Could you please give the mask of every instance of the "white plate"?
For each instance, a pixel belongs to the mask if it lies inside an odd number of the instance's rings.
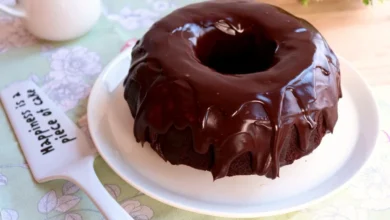
[[[319,147],[311,154],[297,161],[293,165],[282,167],[280,171],[280,179],[272,180],[257,176],[244,176],[225,178],[213,182],[210,172],[201,171],[185,166],[174,166],[163,161],[147,144],[143,147],[135,141],[133,134],[133,119],[123,96],[122,81],[128,72],[130,61],[128,49],[111,62],[97,80],[90,95],[88,107],[88,117],[91,135],[100,154],[116,173],[131,185],[153,198],[176,207],[204,214],[228,217],[257,217],[281,214],[301,209],[328,196],[341,188],[359,171],[369,158],[374,149],[379,128],[378,121],[377,106],[367,85],[350,65],[341,59],[343,97],[339,104],[339,119],[333,135],[327,135]]]

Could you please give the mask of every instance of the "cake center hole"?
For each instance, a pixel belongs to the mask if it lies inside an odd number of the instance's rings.
[[[270,68],[274,63],[274,56],[277,46],[275,42],[266,38],[260,34],[256,34],[248,32],[238,33],[234,35],[230,35],[217,29],[209,32],[197,39],[195,50],[197,56],[203,65],[207,66],[222,74],[249,74],[264,71]]]

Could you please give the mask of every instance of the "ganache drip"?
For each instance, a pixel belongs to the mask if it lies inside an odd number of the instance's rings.
[[[133,50],[131,68],[125,82],[125,97],[135,118],[134,134],[138,142],[145,142],[150,134],[157,134],[151,141],[152,145],[157,143],[158,135],[163,135],[172,127],[181,130],[190,127],[193,137],[193,147],[197,153],[204,154],[212,150],[215,159],[211,169],[214,179],[222,178],[227,175],[232,162],[241,155],[249,152],[251,156],[251,167],[255,174],[275,178],[279,176],[280,158],[286,137],[293,127],[297,129],[300,143],[299,148],[304,152],[310,151],[309,138],[319,122],[324,121],[327,131],[332,132],[337,120],[337,101],[341,98],[340,71],[337,58],[317,30],[306,22],[270,5],[243,1],[239,4],[232,2],[207,2],[188,6],[171,14],[155,24],[136,45]],[[160,156],[164,158],[161,148],[157,146]]]

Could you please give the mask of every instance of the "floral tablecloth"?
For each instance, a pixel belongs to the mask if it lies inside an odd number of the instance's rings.
[[[86,111],[86,104],[91,87],[104,66],[123,49],[133,44],[152,23],[175,8],[195,1],[193,0],[103,0],[104,10],[98,25],[87,35],[74,41],[62,43],[39,42],[25,30],[19,20],[0,13],[0,89],[12,82],[17,80],[30,79],[37,83],[82,129],[87,130],[86,123],[82,118]],[[48,219],[61,220],[103,219],[103,217],[85,194],[76,186],[70,182],[58,180],[38,185],[33,179],[3,110],[0,105],[0,220]],[[390,220],[390,101],[386,94],[390,94],[390,85],[373,89],[381,110],[381,130],[378,149],[369,165],[346,189],[327,200],[301,211],[280,216],[260,218],[264,220],[361,220],[368,219],[375,220]],[[160,220],[221,219],[180,210],[161,203],[142,194],[120,179],[105,163],[102,159],[98,158],[94,164],[99,177],[109,192],[126,210],[136,220],[156,219]],[[0,3],[15,4],[15,0],[0,0]]]

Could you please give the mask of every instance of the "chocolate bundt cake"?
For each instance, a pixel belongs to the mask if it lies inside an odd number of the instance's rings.
[[[267,4],[248,1],[210,1],[189,5],[174,11],[154,24],[133,48],[131,66],[129,73],[124,82],[126,99],[132,115],[135,119],[134,134],[138,142],[149,142],[151,146],[164,160],[176,165],[183,164],[198,169],[211,171],[214,179],[237,175],[264,175],[270,178],[278,178],[280,167],[289,164],[310,153],[320,144],[323,137],[327,132],[332,132],[338,118],[338,102],[341,95],[339,61],[321,34],[309,23],[277,7]]]

